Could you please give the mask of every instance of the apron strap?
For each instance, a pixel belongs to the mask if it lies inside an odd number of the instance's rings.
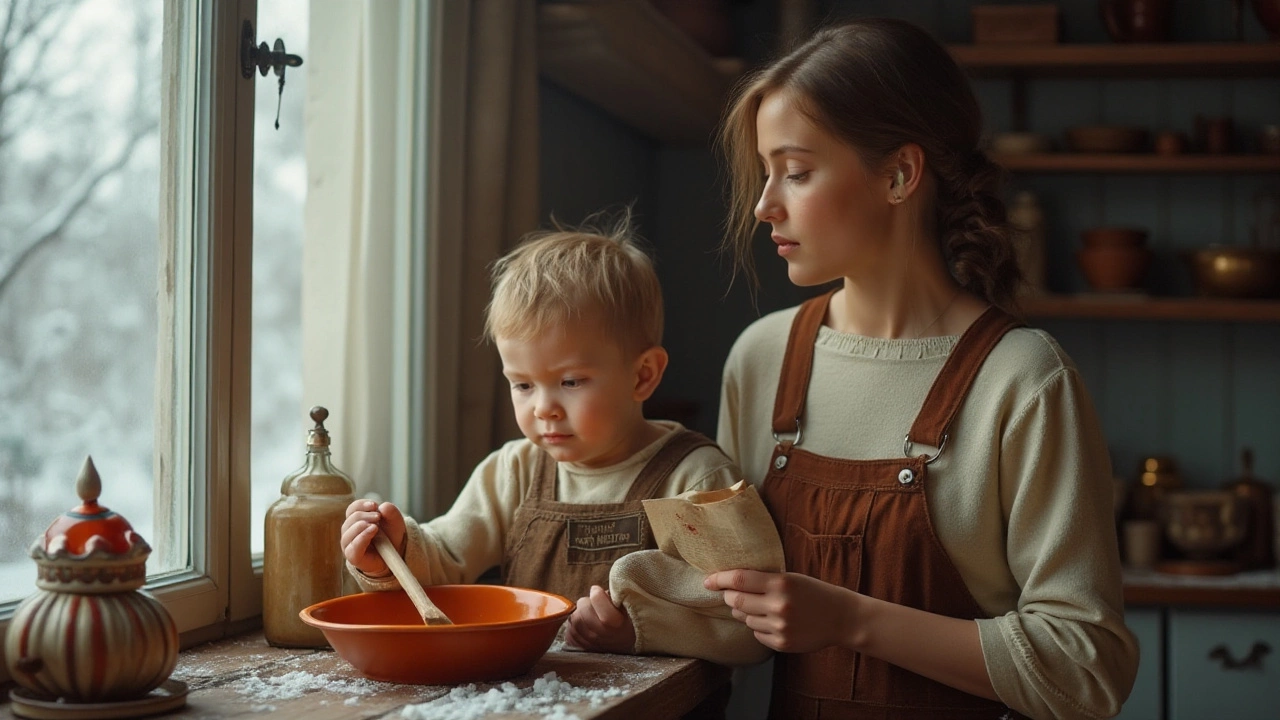
[[[524,501],[539,500],[555,501],[557,494],[558,464],[546,451],[539,448],[536,457],[535,471],[533,476],[534,480],[526,494]]]
[[[818,332],[825,317],[830,298],[837,291],[833,290],[811,299],[803,304],[792,324],[782,367],[774,405],[772,428],[774,435],[799,434],[800,420],[803,414],[813,361],[814,349]]]
[[[991,306],[966,329],[949,355],[931,387],[907,436],[907,441],[940,448],[950,424],[958,413],[983,363],[990,352],[1008,331],[1023,324],[996,306]]]
[[[660,448],[644,467],[633,482],[623,503],[628,503],[653,498],[657,491],[679,464],[693,451],[701,447],[714,444],[711,440],[702,434],[687,429],[678,433]]]

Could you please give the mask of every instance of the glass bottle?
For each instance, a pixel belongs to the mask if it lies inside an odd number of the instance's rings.
[[[323,424],[329,413],[324,407],[315,406],[309,412],[316,425],[308,433],[306,460],[302,467],[283,480],[280,497],[268,508],[265,519],[263,585],[263,626],[266,640],[273,646],[318,648],[329,646],[321,631],[302,622],[298,612],[311,605],[343,595],[345,564],[340,545],[341,528],[347,507],[355,499],[352,479],[334,466],[330,457],[330,437]]]
[[[1244,540],[1232,551],[1245,570],[1268,569],[1276,567],[1275,546],[1275,522],[1272,486],[1265,481],[1256,477],[1253,471],[1253,453],[1251,448],[1243,448],[1241,457],[1242,475],[1224,484],[1225,488],[1244,500],[1248,516]]]

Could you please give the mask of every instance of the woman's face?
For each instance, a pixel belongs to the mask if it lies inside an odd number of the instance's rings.
[[[798,108],[793,92],[781,89],[764,96],[756,116],[757,148],[766,176],[766,184],[754,211],[757,219],[772,226],[772,237],[779,255],[787,262],[789,278],[798,286],[813,286],[844,277],[852,278],[885,271],[891,207],[889,178],[870,173],[853,147],[812,123]]]

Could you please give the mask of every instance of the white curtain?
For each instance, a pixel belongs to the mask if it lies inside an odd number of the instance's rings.
[[[358,494],[374,493],[397,502],[421,518],[447,510],[475,463],[505,439],[517,436],[493,348],[478,343],[488,291],[487,266],[538,221],[536,14],[534,0],[328,0],[312,3],[307,126],[308,189],[303,284],[304,404],[328,406],[335,462],[355,478]]]
[[[400,145],[413,117],[413,62],[412,26],[421,20],[417,3],[407,0],[312,2],[308,92],[306,111],[308,183],[303,260],[303,340],[304,406],[327,406],[334,462],[355,479],[358,494],[373,492],[385,498],[392,495],[393,388],[396,384],[394,350],[405,280],[397,271],[396,259],[402,248],[409,245],[412,207],[407,201],[412,154]]]

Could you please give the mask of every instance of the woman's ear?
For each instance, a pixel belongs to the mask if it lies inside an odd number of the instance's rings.
[[[659,386],[669,360],[668,352],[662,346],[654,346],[642,352],[635,362],[635,382],[633,397],[636,402],[643,402],[649,398]]]
[[[889,164],[890,176],[888,200],[895,205],[903,202],[916,192],[922,179],[925,166],[925,158],[923,150],[918,144],[908,143],[900,148],[892,157]]]

